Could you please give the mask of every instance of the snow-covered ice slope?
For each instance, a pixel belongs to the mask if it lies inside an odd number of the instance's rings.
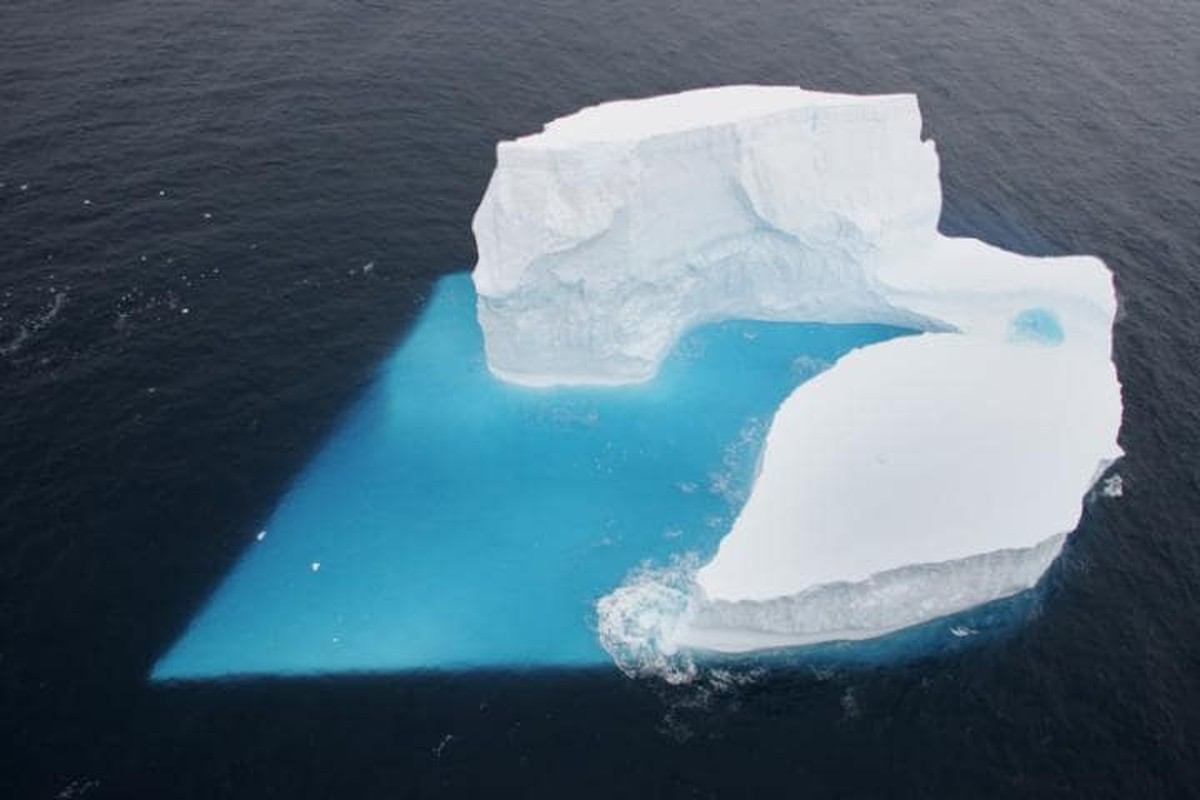
[[[942,198],[934,143],[922,140],[920,111],[913,95],[862,97],[743,85],[604,104],[552,122],[541,132],[498,146],[497,168],[473,223],[480,257],[474,274],[489,366],[498,376],[524,384],[624,383],[648,379],[681,332],[700,322],[726,318],[901,324],[927,332],[858,351],[792,393],[774,419],[752,495],[713,559],[692,574],[686,599],[678,599],[678,576],[671,577],[671,613],[662,613],[663,589],[641,575],[599,603],[601,637],[622,664],[649,639],[657,652],[686,646],[731,650],[877,635],[1026,589],[1038,580],[1078,521],[1081,499],[1104,466],[1122,453],[1116,441],[1122,413],[1120,386],[1109,355],[1116,299],[1108,269],[1094,257],[1032,258],[936,233]]]

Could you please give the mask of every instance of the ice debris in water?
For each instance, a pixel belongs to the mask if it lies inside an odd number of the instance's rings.
[[[632,677],[658,676],[673,684],[689,683],[697,676],[697,667],[690,654],[678,646],[677,636],[688,618],[695,599],[694,575],[701,562],[697,554],[691,553],[677,557],[666,568],[644,563],[618,588],[597,603],[599,641],[622,672]]]

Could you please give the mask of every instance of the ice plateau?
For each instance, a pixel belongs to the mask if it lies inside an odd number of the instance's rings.
[[[632,383],[649,379],[680,334],[698,324],[725,319],[889,323],[925,332],[859,350],[793,392],[775,414],[751,496],[711,560],[658,579],[643,570],[598,603],[600,637],[619,664],[636,668],[687,648],[732,651],[876,636],[1024,590],[1037,582],[1079,521],[1081,500],[1106,465],[1120,456],[1121,388],[1109,354],[1116,301],[1110,271],[1093,256],[1037,258],[1013,254],[978,240],[941,236],[939,163],[913,95],[851,96],[784,87],[729,86],[598,105],[548,123],[542,132],[498,144],[497,166],[472,224],[480,257],[473,274],[489,369],[502,379],[531,386]]]

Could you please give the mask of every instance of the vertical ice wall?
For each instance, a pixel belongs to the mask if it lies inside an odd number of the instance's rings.
[[[933,327],[936,323],[890,304],[868,267],[874,254],[934,236],[940,209],[937,156],[932,143],[920,140],[921,120],[915,96],[860,97],[817,93],[789,87],[730,87],[599,106],[550,123],[542,133],[498,145],[496,169],[473,223],[480,258],[474,273],[489,364],[498,375],[520,383],[622,383],[647,379],[681,331],[698,322],[726,318],[836,322],[867,321]]]

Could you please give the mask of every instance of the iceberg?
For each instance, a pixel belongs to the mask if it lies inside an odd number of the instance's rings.
[[[265,520],[252,520],[245,553],[151,670],[153,680],[386,671],[585,667],[613,660],[626,672],[689,681],[714,654],[877,637],[912,625],[950,642],[994,629],[993,612],[1026,607],[1023,599],[992,605],[1037,583],[1079,520],[1081,496],[1119,497],[1122,479],[1104,467],[1119,455],[1120,386],[1108,352],[1116,305],[1110,274],[1094,257],[1032,258],[937,233],[941,202],[937,159],[913,96],[851,97],[781,87],[733,87],[599,106],[551,123],[544,132],[499,145],[497,168],[474,221],[480,257],[474,273],[441,278],[418,321]],[[853,651],[890,650],[887,641]]]
[[[685,331],[721,320],[887,324],[922,332],[857,350],[794,389],[773,416],[750,495],[715,552],[687,560],[687,575],[639,571],[597,603],[600,640],[621,666],[637,670],[683,649],[734,651],[874,637],[1020,592],[1036,584],[1079,521],[1082,497],[1122,451],[1117,442],[1122,413],[1120,383],[1111,359],[1111,330],[1117,306],[1111,275],[1101,260],[1086,256],[1044,258],[1017,255],[974,239],[945,237],[938,232],[941,198],[938,158],[913,95],[853,96],[788,87],[730,86],[601,104],[551,122],[539,133],[498,144],[496,168],[473,222],[479,257],[473,276],[488,368],[502,380],[529,386],[633,384],[650,380]]]

